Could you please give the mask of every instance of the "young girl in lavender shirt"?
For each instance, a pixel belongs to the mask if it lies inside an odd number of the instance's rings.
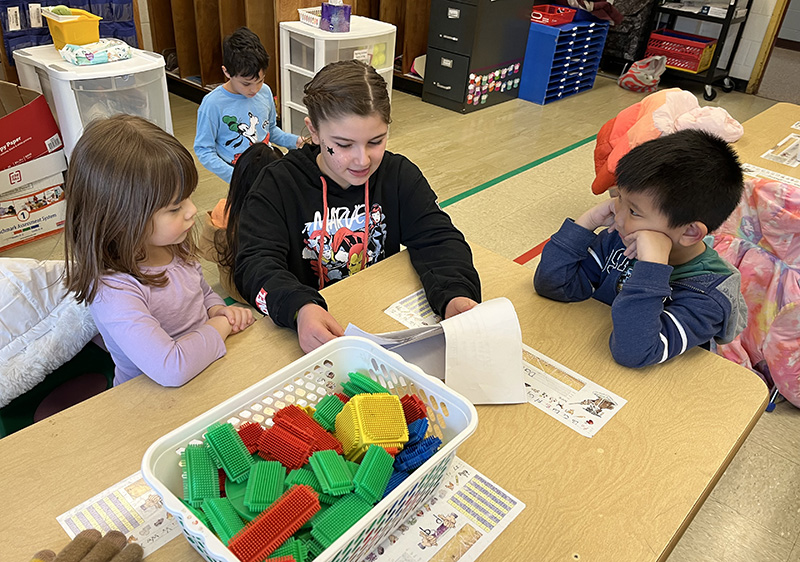
[[[194,259],[195,246],[191,235],[197,210],[190,198],[197,185],[197,172],[192,157],[177,139],[142,118],[124,114],[90,123],[76,145],[71,158],[65,186],[67,206],[65,226],[66,284],[80,302],[86,302],[116,366],[114,385],[118,385],[143,373],[163,386],[182,386],[226,353],[225,339],[254,323],[250,309],[226,305],[204,280],[200,264]]]

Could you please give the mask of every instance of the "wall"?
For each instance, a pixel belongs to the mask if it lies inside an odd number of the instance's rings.
[[[800,0],[791,0],[782,25],[779,32],[778,38],[798,42],[800,42]]]

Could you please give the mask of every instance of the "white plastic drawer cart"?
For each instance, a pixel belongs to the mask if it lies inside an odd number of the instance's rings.
[[[358,16],[351,16],[350,31],[338,33],[326,31],[298,21],[280,22],[281,77],[280,75],[282,129],[293,134],[308,134],[304,129],[304,121],[307,111],[302,102],[304,87],[319,70],[329,63],[343,60],[358,59],[372,65],[386,81],[391,97],[396,30],[395,25]]]
[[[50,107],[54,109],[64,143],[67,157],[69,157],[86,124],[97,118],[123,113],[140,116],[156,124],[169,133],[173,133],[163,56],[132,48],[132,59],[95,65],[77,66],[63,60],[52,44],[16,50],[14,55],[21,86],[43,93]]]

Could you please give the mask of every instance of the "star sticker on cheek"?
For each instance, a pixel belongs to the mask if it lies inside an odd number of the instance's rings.
[[[332,147],[328,146],[326,146],[326,149],[330,155],[333,155],[334,153],[334,151]]]

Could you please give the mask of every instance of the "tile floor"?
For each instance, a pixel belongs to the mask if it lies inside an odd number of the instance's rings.
[[[574,216],[597,200],[588,189],[593,176],[592,141],[456,202],[463,193],[593,136],[606,121],[644,96],[620,89],[610,77],[599,76],[593,90],[543,107],[517,99],[464,116],[423,102],[419,98],[397,91],[393,92],[393,121],[390,131],[389,149],[406,155],[421,168],[455,222],[471,240],[513,259],[542,241],[556,229],[565,216]],[[668,559],[672,562],[800,562],[800,410],[783,401],[773,413],[765,413]],[[722,106],[736,119],[743,122],[775,103],[766,99],[735,92],[718,96],[711,104]],[[193,143],[197,104],[170,95],[175,136],[191,149]],[[57,235],[13,249],[1,255],[53,259],[63,258],[62,239]],[[194,199],[200,210],[210,209],[226,192],[226,184],[200,167],[200,183]],[[222,293],[215,266],[205,263],[206,274],[213,287]],[[731,409],[736,407],[736,396],[730,396]],[[525,265],[535,269],[536,259]]]

